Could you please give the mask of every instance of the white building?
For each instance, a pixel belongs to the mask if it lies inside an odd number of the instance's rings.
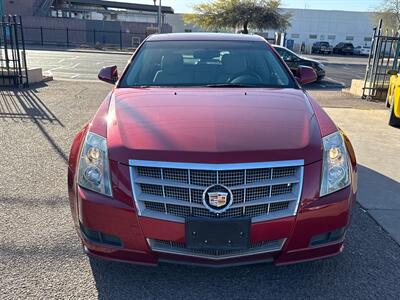
[[[282,13],[291,13],[291,26],[286,32],[286,39],[294,39],[295,49],[303,43],[309,48],[315,41],[327,41],[334,46],[340,42],[351,42],[356,46],[370,44],[374,26],[369,12],[358,12],[334,10],[329,11],[325,10],[297,9],[282,9]],[[166,22],[172,26],[174,32],[202,31],[191,24],[184,24],[182,14],[166,15]],[[269,31],[262,34],[263,36],[274,39],[275,31]]]

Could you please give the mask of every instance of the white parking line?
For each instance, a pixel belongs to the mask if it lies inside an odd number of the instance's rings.
[[[325,79],[333,83],[335,83],[343,86],[344,87],[347,85],[343,82],[333,79],[329,77],[325,77]]]
[[[54,68],[48,70],[48,71],[52,71],[60,69],[63,69],[65,67],[63,66],[59,66]]]
[[[77,63],[71,67],[69,68],[72,69],[76,69],[80,64],[81,63]]]

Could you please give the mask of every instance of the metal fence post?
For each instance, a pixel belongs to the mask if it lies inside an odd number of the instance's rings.
[[[18,25],[17,18],[14,14],[14,16],[12,16],[12,19],[14,27],[15,44],[16,52],[16,61],[18,74],[17,76],[18,80],[18,84],[21,86],[23,86],[23,82],[22,69],[20,53],[19,44]]]
[[[28,66],[27,64],[25,46],[25,41],[23,29],[22,17],[20,16],[19,15],[19,20],[21,31],[21,35],[22,49],[23,66],[25,70],[26,83],[24,84],[27,86],[29,86]]]
[[[121,29],[119,33],[120,35],[120,49],[122,52],[123,46],[122,35],[122,31]]]
[[[93,45],[96,46],[96,31],[97,30],[93,29]]]
[[[43,33],[43,28],[41,25],[40,29],[41,41],[41,45],[44,46]]]
[[[7,70],[8,79],[10,76],[10,62],[7,37],[7,26],[6,20],[4,16],[1,16],[2,25],[4,42],[4,46],[5,62],[5,66]],[[5,69],[1,68],[2,72],[2,75],[4,75],[4,70]],[[3,83],[4,85],[6,81],[3,76]]]
[[[69,29],[67,26],[66,31],[66,40],[67,38],[66,44],[67,42],[67,47],[69,47]]]
[[[17,67],[16,51],[14,42],[13,33],[13,29],[12,18],[10,14],[8,17],[9,35],[10,46],[11,50],[12,58],[10,66],[12,67],[11,73],[13,73],[14,74],[13,79],[14,85],[17,85],[18,83],[17,78],[18,80],[18,76],[16,76],[17,72],[18,72]]]

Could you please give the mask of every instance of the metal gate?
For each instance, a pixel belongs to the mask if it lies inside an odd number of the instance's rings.
[[[25,50],[25,45],[21,17],[13,16],[2,16],[0,24],[0,86],[10,86],[21,87],[26,86],[29,84]]]
[[[387,32],[383,35],[382,28],[382,20],[380,20],[378,27],[374,28],[371,52],[368,61],[364,82],[362,98],[370,100],[375,99],[380,100],[385,99],[388,87],[390,76],[386,73],[391,69],[398,70],[399,44],[400,40],[398,32],[394,33],[391,35]]]

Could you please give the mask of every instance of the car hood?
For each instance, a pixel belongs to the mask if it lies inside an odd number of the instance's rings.
[[[157,88],[125,89],[115,89],[109,108],[107,134],[110,159],[124,163],[128,163],[130,159],[163,161],[218,163],[248,162],[290,160],[303,160],[307,164],[321,159],[321,135],[317,120],[305,93],[301,90],[291,89],[192,88],[188,89]]]

